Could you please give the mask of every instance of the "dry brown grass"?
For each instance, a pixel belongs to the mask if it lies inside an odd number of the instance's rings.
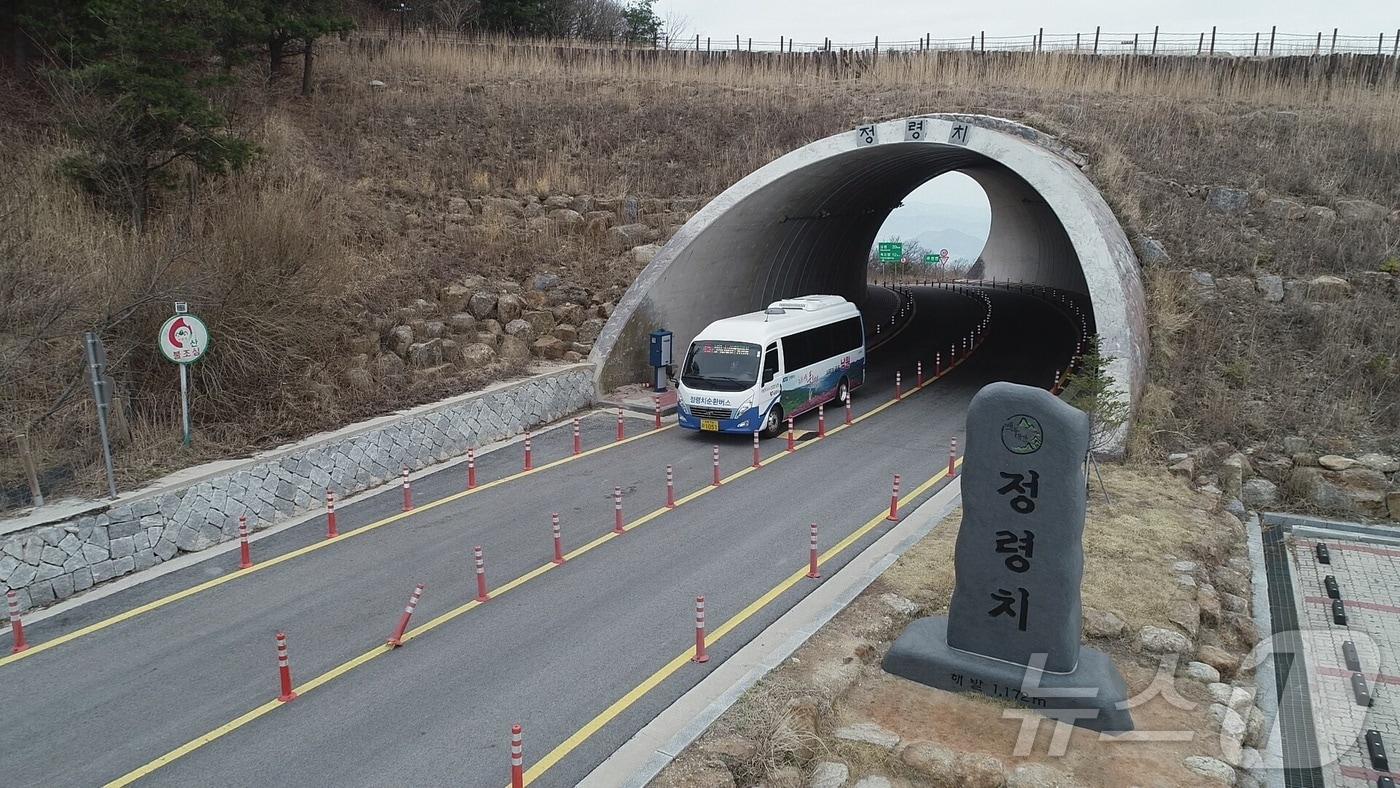
[[[425,179],[451,189],[559,182],[597,194],[710,196],[787,150],[870,119],[933,111],[983,112],[1017,119],[1060,136],[1090,157],[1087,174],[1099,185],[1132,236],[1156,237],[1166,245],[1173,261],[1147,278],[1154,344],[1151,372],[1164,405],[1133,442],[1139,451],[1161,451],[1219,437],[1243,444],[1289,431],[1313,435],[1355,435],[1358,444],[1393,449],[1400,430],[1400,322],[1390,295],[1361,292],[1353,305],[1309,311],[1295,304],[1268,306],[1259,299],[1197,303],[1185,273],[1195,268],[1221,276],[1272,273],[1291,278],[1373,271],[1400,248],[1400,227],[1388,223],[1318,225],[1252,213],[1246,216],[1213,213],[1203,206],[1204,187],[1220,184],[1324,206],[1350,196],[1400,206],[1400,95],[1393,83],[1327,78],[1325,62],[1295,63],[1291,70],[1177,58],[1159,63],[1051,55],[975,58],[954,54],[895,59],[833,74],[807,58],[711,58],[499,45],[465,46],[431,41],[389,48],[373,61],[343,50],[329,66],[342,75],[336,96],[351,108],[373,106],[381,118],[413,116],[430,156],[414,161],[400,155],[380,167],[423,171]],[[378,94],[364,85],[372,77],[388,77],[390,86]]]
[[[174,369],[150,353],[150,333],[178,297],[219,322],[220,361],[196,368],[196,412],[202,444],[176,462],[242,451],[329,427],[345,419],[441,395],[445,386],[392,387],[368,397],[335,390],[347,341],[397,308],[464,274],[521,277],[552,270],[596,292],[617,295],[638,266],[609,252],[597,227],[568,230],[513,220],[446,221],[450,197],[571,194],[708,199],[757,167],[800,145],[868,119],[935,111],[981,112],[1015,118],[1061,136],[1092,159],[1089,171],[1133,234],[1162,238],[1174,261],[1148,281],[1155,339],[1152,374],[1162,396],[1136,445],[1144,452],[1219,436],[1242,442],[1286,429],[1375,441],[1400,432],[1400,332],[1392,301],[1363,292],[1352,309],[1317,313],[1253,304],[1193,304],[1182,283],[1186,269],[1293,276],[1374,269],[1400,245],[1395,226],[1316,229],[1304,223],[1206,213],[1196,185],[1226,183],[1326,205],[1345,195],[1400,205],[1400,92],[1310,68],[1285,74],[1220,61],[1180,60],[1150,68],[1119,59],[1034,56],[887,58],[840,68],[809,58],[698,58],[522,46],[462,46],[433,41],[364,46],[357,40],[324,51],[316,97],[309,102],[249,85],[241,121],[265,152],[250,175],[202,185],[191,206],[183,193],[168,195],[146,236],[134,237],[55,177],[51,165],[68,144],[33,105],[6,107],[0,235],[0,429],[31,428],[52,485],[69,477],[94,490],[96,447],[76,349],[81,330],[106,326],[124,401],[123,471],[131,482],[170,467]],[[24,487],[12,451],[0,452],[0,489]],[[643,218],[669,233],[685,218],[643,208]]]

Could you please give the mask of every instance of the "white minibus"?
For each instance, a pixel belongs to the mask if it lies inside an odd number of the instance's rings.
[[[785,421],[830,400],[844,405],[852,390],[863,384],[865,376],[865,345],[862,320],[857,307],[838,295],[809,295],[773,302],[766,310],[714,321],[696,336],[686,354],[677,383],[679,425],[687,429],[748,434],[759,430],[766,438],[778,435]]]

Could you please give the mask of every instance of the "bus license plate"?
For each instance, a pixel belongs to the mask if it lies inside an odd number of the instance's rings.
[[[719,431],[719,424],[718,420],[712,419],[701,419],[700,424],[701,430],[706,431]]]

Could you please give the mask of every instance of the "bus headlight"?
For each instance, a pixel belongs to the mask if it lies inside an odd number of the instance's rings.
[[[754,401],[752,397],[747,400],[735,410],[735,416],[741,416],[753,407]]]

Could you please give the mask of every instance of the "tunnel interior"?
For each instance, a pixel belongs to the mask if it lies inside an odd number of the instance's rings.
[[[674,332],[678,350],[712,320],[762,308],[780,298],[817,293],[841,295],[863,307],[867,300],[867,264],[870,247],[885,218],[914,188],[943,173],[957,171],[974,179],[985,192],[991,212],[990,232],[983,253],[983,278],[1036,284],[1084,296],[1121,389],[1135,401],[1145,355],[1142,296],[1135,255],[1105,202],[1064,149],[1035,130],[990,117],[922,115],[924,133],[916,140],[906,139],[910,118],[878,124],[875,145],[858,130],[822,139],[764,166],[707,204],[677,233],[631,286],[601,334],[593,355],[601,392],[646,378],[648,332],[661,326]]]

